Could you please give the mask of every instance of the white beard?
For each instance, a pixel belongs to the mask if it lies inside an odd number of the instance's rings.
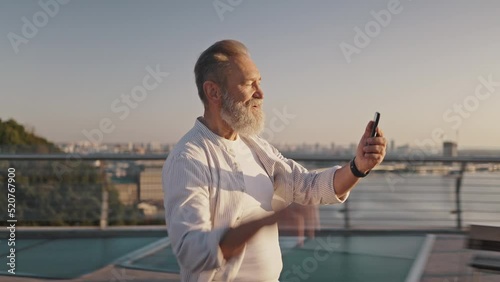
[[[263,130],[265,117],[262,108],[262,99],[253,99],[247,102],[247,104],[241,101],[236,103],[233,98],[229,96],[228,92],[226,90],[223,94],[221,113],[222,118],[233,130],[242,135],[250,136],[259,134]],[[253,105],[258,105],[260,108],[254,108]]]

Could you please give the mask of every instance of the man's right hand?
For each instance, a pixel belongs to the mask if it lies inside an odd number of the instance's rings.
[[[275,224],[283,217],[286,213],[287,208],[276,212],[263,218],[248,222],[242,224],[234,228],[230,228],[222,238],[219,244],[225,260],[228,260],[232,257],[241,253],[246,242],[252,238],[256,234],[258,230],[264,226]]]

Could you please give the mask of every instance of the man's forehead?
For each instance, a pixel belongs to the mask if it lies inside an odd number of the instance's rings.
[[[231,65],[231,73],[235,75],[243,77],[245,79],[259,79],[260,77],[260,73],[257,67],[254,62],[253,62],[249,56],[235,56],[237,57],[233,57],[230,59]]]

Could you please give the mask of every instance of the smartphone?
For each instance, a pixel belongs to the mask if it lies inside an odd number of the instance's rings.
[[[373,137],[376,137],[377,135],[376,129],[377,129],[379,122],[380,118],[380,114],[379,112],[375,112],[375,115],[373,120],[374,122],[374,124],[372,128],[371,135],[369,136]]]

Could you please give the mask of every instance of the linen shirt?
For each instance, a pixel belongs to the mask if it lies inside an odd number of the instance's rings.
[[[236,152],[236,160],[239,164],[243,173],[245,185],[245,191],[241,200],[242,212],[240,224],[256,220],[273,214],[272,201],[274,191],[273,184],[263,166],[257,156],[239,136],[236,136],[236,140],[222,140]],[[239,282],[257,281],[262,282],[277,282],[280,276],[282,269],[282,256],[279,244],[279,238],[278,223],[262,226],[245,244],[245,252],[240,253],[243,257],[240,267],[234,281]],[[219,279],[219,277],[224,277],[227,271],[233,271],[222,265],[221,270],[217,271],[213,281],[224,281]]]
[[[219,246],[219,242],[228,229],[240,225],[242,213],[242,201],[245,190],[244,176],[233,149],[225,144],[223,137],[217,135],[205,126],[198,118],[193,128],[184,135],[169,154],[163,166],[162,177],[166,224],[173,251],[179,263],[182,281],[211,281],[222,266],[227,270],[224,274],[224,281],[231,281],[237,273],[243,258],[241,254],[225,260]],[[319,172],[309,171],[295,161],[283,157],[277,149],[258,136],[239,136],[256,154],[272,182],[274,190],[272,206],[275,211],[282,209],[293,202],[312,205],[342,203],[346,200],[349,194],[341,198],[336,195],[332,180],[339,165]]]

